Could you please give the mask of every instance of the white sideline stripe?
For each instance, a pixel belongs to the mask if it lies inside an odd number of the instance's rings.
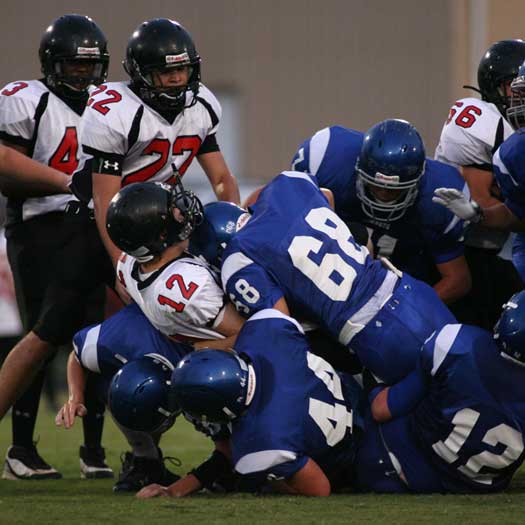
[[[309,171],[312,175],[316,175],[325,155],[330,138],[330,129],[327,127],[315,133],[310,142]]]
[[[235,252],[226,258],[223,264],[221,271],[221,277],[224,290],[227,283],[233,274],[254,263],[255,262],[241,252]]]
[[[98,351],[97,346],[101,325],[96,325],[87,332],[85,341],[81,351],[81,360],[84,366],[91,371],[100,373],[100,370],[98,362]]]
[[[316,184],[308,174],[301,172],[287,171],[285,171],[280,174],[289,178],[291,178],[302,179],[307,181],[315,187],[318,188],[317,184]]]
[[[300,333],[305,334],[304,330],[297,320],[293,318],[288,316],[276,309],[268,308],[269,309],[264,309],[256,313],[249,318],[247,322],[259,320],[264,319],[276,318],[280,318],[288,321],[294,324]]]
[[[349,320],[347,320],[340,332],[338,338],[340,343],[346,346],[366,325],[381,309],[391,296],[398,278],[395,273],[389,271],[380,287],[364,306],[353,314]]]
[[[461,327],[461,324],[453,324],[449,325],[446,325],[438,334],[435,340],[433,356],[433,367],[431,371],[431,375],[434,376],[443,362],[455,341],[456,338]]]
[[[286,462],[293,461],[297,458],[297,455],[293,452],[285,450],[266,450],[245,455],[239,460],[235,466],[235,470],[241,474],[247,474],[257,472],[264,471],[272,467]]]

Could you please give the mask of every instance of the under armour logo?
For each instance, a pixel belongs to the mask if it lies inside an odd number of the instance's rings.
[[[107,160],[105,160],[103,164],[103,168],[106,170],[110,169],[110,168],[115,171],[118,171],[119,167],[119,162],[116,161],[112,163]]]

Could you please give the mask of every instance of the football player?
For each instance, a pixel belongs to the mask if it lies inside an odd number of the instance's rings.
[[[399,271],[388,260],[372,260],[367,249],[355,242],[346,224],[330,207],[313,176],[300,172],[283,172],[270,182],[259,195],[250,218],[228,243],[222,255],[221,276],[224,291],[241,314],[247,317],[262,309],[276,308],[299,319],[315,322],[343,345],[356,353],[363,365],[388,382],[401,378],[413,368],[421,345],[434,330],[455,319],[431,287]]]
[[[410,490],[418,492],[495,492],[505,489],[524,459],[525,399],[523,389],[525,357],[525,291],[511,297],[492,333],[473,326],[458,324],[447,325],[433,334],[423,346],[416,370],[396,385],[385,388],[379,385],[371,391],[372,412],[376,420],[383,423],[380,429],[386,449],[396,458],[398,467]]]
[[[8,479],[25,478],[37,479],[56,478],[62,476],[41,458],[33,443],[33,435],[44,374],[41,369],[54,355],[56,347],[70,343],[73,334],[89,321],[89,314],[101,319],[103,312],[103,289],[91,285],[91,275],[102,269],[91,261],[100,242],[95,236],[92,243],[83,250],[79,250],[79,231],[89,219],[87,210],[81,210],[78,202],[66,191],[50,196],[38,196],[31,186],[15,187],[19,179],[8,183],[7,248],[25,335],[7,357],[0,373],[0,418],[15,403],[12,411],[13,431],[13,446],[8,449],[3,477]],[[106,38],[96,23],[86,15],[64,15],[55,20],[47,29],[41,39],[39,54],[43,78],[39,80],[15,81],[0,90],[0,138],[4,144],[45,165],[60,171],[70,179],[71,173],[88,165],[80,144],[79,123],[87,101],[90,86],[105,81],[109,58]],[[107,477],[113,474],[104,461],[104,452],[100,445],[104,407],[94,403],[84,424],[85,443],[81,448],[81,476],[86,477]],[[88,311],[88,304],[94,304],[93,312]]]
[[[117,492],[137,491],[146,484],[158,482],[172,482],[177,481],[164,466],[161,450],[158,446],[161,435],[173,420],[163,399],[163,390],[159,388],[155,377],[164,373],[163,366],[172,371],[179,360],[194,348],[189,345],[172,341],[153,326],[137,305],[133,304],[124,308],[100,324],[85,328],[76,334],[73,341],[74,349],[68,360],[68,380],[69,398],[56,416],[56,425],[72,428],[76,417],[85,417],[87,411],[85,405],[85,390],[87,370],[99,376],[98,393],[102,402],[108,403],[107,395],[112,379],[129,362],[133,368],[124,373],[133,374],[134,384],[130,391],[122,382],[116,384],[114,390],[119,392],[113,397],[112,413],[131,445],[132,453],[125,454],[128,466],[124,468],[113,490]],[[149,364],[150,360],[157,360],[158,366]],[[157,410],[158,406],[164,408],[164,415]],[[152,371],[151,367],[159,369]]]
[[[128,362],[151,352],[162,355],[175,365],[182,353],[170,349],[169,338],[185,341],[197,348],[212,344],[216,347],[230,348],[243,322],[231,304],[225,303],[224,296],[214,273],[207,264],[185,253],[189,236],[195,226],[202,218],[201,204],[193,194],[184,190],[180,182],[173,186],[161,183],[145,182],[126,186],[113,198],[108,209],[107,228],[113,242],[125,252],[118,263],[117,272],[120,280],[138,306],[129,306],[99,325],[81,331],[75,337],[77,355],[69,357],[70,386],[75,392],[57,417],[57,424],[64,420],[66,427],[71,427],[76,414],[84,416],[82,367],[103,375],[108,383],[119,357]],[[162,459],[153,438],[140,437],[141,449],[135,450],[136,435],[123,428],[136,456],[151,460],[134,462],[132,468],[123,471],[114,491],[136,491],[145,484],[160,481]],[[114,365],[101,368],[101,360],[111,361]],[[120,413],[114,415],[119,422]],[[146,451],[146,441],[151,445]]]
[[[195,352],[182,359],[173,373],[171,387],[174,399],[182,409],[197,419],[231,424],[231,445],[232,461],[238,474],[257,478],[253,485],[258,485],[268,480],[278,480],[278,489],[283,492],[316,496],[327,496],[335,486],[348,484],[346,477],[355,454],[355,444],[362,426],[358,408],[362,391],[350,376],[338,373],[324,360],[310,351],[301,326],[293,319],[274,309],[265,309],[252,316],[243,327],[235,344],[235,354],[213,349]],[[172,495],[172,487],[166,487],[163,494]]]
[[[208,264],[186,253],[191,232],[202,219],[202,205],[194,194],[183,189],[182,184],[169,185],[164,183],[144,182],[127,186],[118,192],[110,203],[107,215],[107,229],[112,242],[123,251],[117,266],[118,279],[154,326],[167,336],[192,342],[196,339],[214,341],[214,345],[223,348],[229,348],[243,321],[232,305],[225,301],[223,292],[217,282],[217,277]]]
[[[471,88],[480,93],[481,99],[469,97],[458,100],[452,107],[442,130],[440,140],[435,153],[436,159],[458,167],[468,185],[471,197],[483,207],[489,207],[501,203],[501,196],[492,172],[493,156],[498,148],[514,131],[505,116],[510,104],[510,85],[525,57],[525,42],[521,40],[502,40],[492,45],[483,56],[478,67],[478,88]],[[452,309],[460,321],[481,326],[490,330],[500,315],[501,305],[515,292],[522,288],[522,283],[516,271],[506,256],[500,253],[509,233],[488,228],[483,224],[471,224],[465,236],[466,256],[471,271],[473,284],[471,292]]]
[[[239,203],[238,187],[225,162],[216,139],[216,132],[221,118],[221,108],[216,98],[200,81],[200,59],[191,36],[184,27],[174,21],[162,18],[145,21],[133,33],[128,43],[124,65],[130,81],[103,84],[91,94],[87,110],[82,120],[82,138],[85,151],[94,156],[92,185],[96,219],[100,234],[115,266],[121,252],[111,241],[105,229],[108,203],[121,187],[134,182],[146,181],[173,182],[173,167],[182,177],[195,156],[206,173],[218,198]],[[73,190],[82,193],[81,186],[91,185],[80,177]]]
[[[470,275],[463,254],[463,222],[456,220],[453,214],[446,213],[432,202],[433,190],[446,184],[461,191],[466,185],[456,169],[440,162],[425,158],[424,144],[417,130],[406,121],[391,119],[376,124],[364,134],[354,130],[333,126],[319,131],[299,147],[292,162],[292,169],[305,172],[315,176],[320,187],[330,189],[334,196],[336,213],[344,220],[361,222],[373,230],[372,239],[376,256],[387,257],[400,269],[432,285],[441,299],[447,303],[452,303],[470,290]]]

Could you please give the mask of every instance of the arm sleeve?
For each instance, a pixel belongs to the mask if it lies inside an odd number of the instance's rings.
[[[211,134],[206,137],[200,147],[197,153],[197,156],[209,153],[220,151],[219,145],[218,145],[215,134]]]
[[[427,386],[427,380],[426,373],[419,367],[401,381],[390,387],[387,400],[389,410],[393,418],[405,415],[411,411],[423,398],[426,392]]]
[[[92,327],[83,329],[74,336],[73,341],[73,349],[78,360],[81,365],[88,370],[97,373],[101,372],[99,361],[99,354],[98,342],[100,330],[100,324]]]
[[[268,308],[272,308],[284,294],[281,289],[274,281],[264,269],[239,252],[237,252],[225,259],[221,273],[223,287],[227,297],[234,305],[241,315],[248,317],[261,310]]]
[[[36,107],[33,100],[15,95],[7,96],[0,96],[0,112],[1,116],[0,123],[0,137],[4,142],[25,146],[29,146],[32,139],[35,127],[35,122],[34,118]]]

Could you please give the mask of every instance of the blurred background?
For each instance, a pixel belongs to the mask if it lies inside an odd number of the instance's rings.
[[[169,17],[177,20],[190,30],[202,59],[203,82],[217,94],[223,106],[223,119],[218,139],[229,165],[241,182],[243,195],[254,185],[268,180],[288,166],[298,144],[322,127],[335,124],[365,130],[383,118],[402,117],[416,125],[425,140],[429,156],[433,155],[443,121],[453,100],[465,95],[463,84],[476,84],[476,67],[485,49],[497,39],[524,37],[523,0],[509,0],[310,0],[153,0],[133,2],[126,0],[93,0],[88,3],[75,0],[2,0],[0,10],[1,86],[13,80],[38,78],[40,73],[37,52],[41,35],[49,23],[61,14],[75,12],[92,16],[108,36],[111,56],[109,80],[125,79],[121,63],[128,37],[143,20],[156,17]],[[202,189],[204,200],[213,198],[195,165],[185,176],[185,182]]]
[[[15,80],[39,78],[38,46],[42,34],[51,21],[65,13],[88,14],[100,25],[108,38],[111,56],[109,80],[126,79],[121,63],[129,36],[143,20],[165,16],[179,21],[190,31],[202,58],[203,81],[217,96],[224,109],[218,138],[227,162],[239,181],[242,197],[288,167],[297,146],[319,129],[336,124],[364,131],[381,119],[397,117],[409,120],[419,129],[426,143],[428,156],[433,156],[442,125],[454,100],[466,95],[463,84],[476,85],[476,72],[479,61],[487,47],[496,40],[524,37],[523,0],[268,0],[152,0],[131,2],[127,0],[0,0],[0,86]],[[4,246],[0,243],[0,353],[8,352],[20,331]],[[185,185],[192,187],[204,202],[215,200],[206,178],[195,161],[184,177]],[[0,226],[2,222],[3,205],[0,196]],[[49,399],[53,406],[55,397],[51,389]],[[56,359],[54,367],[64,366]]]

